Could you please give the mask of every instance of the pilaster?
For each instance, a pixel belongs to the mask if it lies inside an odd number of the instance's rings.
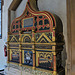
[[[33,29],[32,31],[32,44],[33,42],[32,46],[33,56],[33,69],[35,69],[35,43],[34,45],[35,39],[35,35],[34,37],[35,34]]]
[[[22,64],[22,55],[21,44],[21,31],[19,31],[19,47],[20,55],[19,62],[19,66],[23,65]]]

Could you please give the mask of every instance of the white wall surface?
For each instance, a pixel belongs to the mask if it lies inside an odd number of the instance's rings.
[[[18,7],[15,12],[16,16],[16,18],[22,15],[23,12],[26,6],[27,0],[23,0]]]
[[[41,11],[44,10],[51,12],[59,16],[61,19],[63,23],[63,31],[65,40],[67,41],[67,24],[66,11],[66,0],[38,0],[38,6]],[[0,69],[3,69],[5,64],[6,64],[6,58],[4,56],[4,47],[3,47],[5,43],[7,38],[8,24],[8,10],[10,3],[11,5],[12,0],[4,0],[3,13],[2,12],[3,16],[2,19],[3,17],[2,24],[2,39],[0,39]],[[23,0],[15,12],[17,18],[18,17],[23,13],[23,12],[25,8],[27,0]],[[65,47],[64,50],[65,52]]]
[[[7,60],[6,62],[7,59],[4,55],[4,45],[7,40],[7,36],[8,26],[8,10],[9,6],[12,1],[13,0],[4,0],[4,4],[2,8],[3,9],[2,12],[2,39],[0,39],[0,70],[4,69],[4,65],[6,65],[6,64]]]

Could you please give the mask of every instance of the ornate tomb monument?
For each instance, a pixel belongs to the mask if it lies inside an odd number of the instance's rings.
[[[42,74],[49,75],[55,75],[59,74],[60,75],[61,71],[62,73],[64,69],[62,66],[62,62],[61,53],[63,49],[64,42],[63,41],[63,30],[62,23],[58,16],[54,15],[47,11],[38,11],[37,4],[36,5],[36,0],[29,0],[27,3],[26,7],[23,13],[20,17],[14,19],[11,24],[8,32],[7,49],[8,49],[8,66],[9,64],[8,68],[9,67],[11,63],[12,64],[16,66],[17,65],[19,66],[17,67],[22,67],[22,69],[27,71],[35,75],[44,75]]]

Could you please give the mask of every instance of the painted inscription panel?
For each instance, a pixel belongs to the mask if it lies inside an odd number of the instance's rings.
[[[12,63],[13,62],[19,63],[19,51],[17,50],[12,50],[11,59]]]
[[[23,64],[26,65],[32,66],[33,64],[33,55],[32,51],[24,51],[24,60]]]
[[[33,25],[33,18],[29,18],[27,19],[23,19],[23,25],[24,29],[26,27],[32,27]]]
[[[36,66],[40,68],[51,70],[53,70],[53,54],[49,52],[43,52],[37,51],[36,54]]]

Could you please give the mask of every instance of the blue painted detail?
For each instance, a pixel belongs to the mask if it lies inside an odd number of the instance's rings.
[[[28,18],[30,19],[24,19],[23,23],[25,24],[23,26],[25,27],[23,28],[28,27],[32,27],[33,25],[33,18]]]
[[[49,52],[53,52],[55,51],[51,51],[41,50],[35,50],[38,51]]]
[[[24,63],[23,64],[31,66],[33,65],[33,55],[32,51],[24,51]]]
[[[24,28],[27,27],[32,27],[34,25],[30,25],[28,26],[24,26]]]

